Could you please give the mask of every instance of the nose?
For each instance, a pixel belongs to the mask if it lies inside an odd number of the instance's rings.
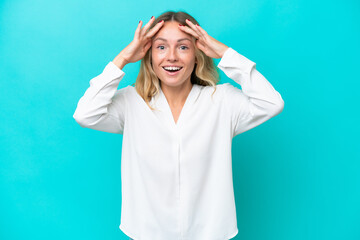
[[[168,52],[168,57],[167,55],[168,61],[177,61],[178,57],[176,52],[176,48],[170,48],[170,50]]]

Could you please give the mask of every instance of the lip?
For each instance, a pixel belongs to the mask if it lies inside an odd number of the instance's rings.
[[[183,70],[183,67],[181,67],[181,69],[175,72],[169,72],[164,69],[164,67],[168,67],[167,66],[163,66],[162,68],[168,75],[173,76],[177,75],[179,72]]]

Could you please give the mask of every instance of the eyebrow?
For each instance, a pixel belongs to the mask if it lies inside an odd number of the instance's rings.
[[[178,39],[177,42],[179,42],[185,40],[192,41],[190,39],[186,38],[180,38],[182,39]],[[154,42],[157,40],[161,40],[167,42],[167,40],[163,38],[159,37],[155,39]]]

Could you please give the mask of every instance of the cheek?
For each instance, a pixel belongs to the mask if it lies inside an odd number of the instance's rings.
[[[162,58],[161,54],[154,52],[152,52],[152,54],[151,58],[153,63],[158,63],[162,60],[163,56]]]
[[[196,61],[195,62],[195,57],[193,56],[189,56],[189,58],[187,60],[188,63],[191,67],[194,66]]]

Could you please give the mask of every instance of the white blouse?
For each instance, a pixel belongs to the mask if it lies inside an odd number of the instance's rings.
[[[233,238],[238,232],[233,186],[231,149],[233,137],[255,127],[277,115],[283,110],[284,102],[281,96],[256,68],[256,64],[231,48],[228,48],[217,66],[230,78],[241,85],[242,90],[228,83],[218,84],[213,95],[213,87],[194,84],[188,96],[176,124],[165,96],[161,90],[159,95],[153,97],[150,103],[157,110],[151,110],[132,85],[117,90],[118,85],[125,73],[112,62],[108,63],[102,73],[90,80],[90,86],[79,100],[76,110],[73,116],[80,126],[106,132],[123,134],[123,141],[121,161],[122,198],[120,228],[125,234],[136,240],[225,240]]]

